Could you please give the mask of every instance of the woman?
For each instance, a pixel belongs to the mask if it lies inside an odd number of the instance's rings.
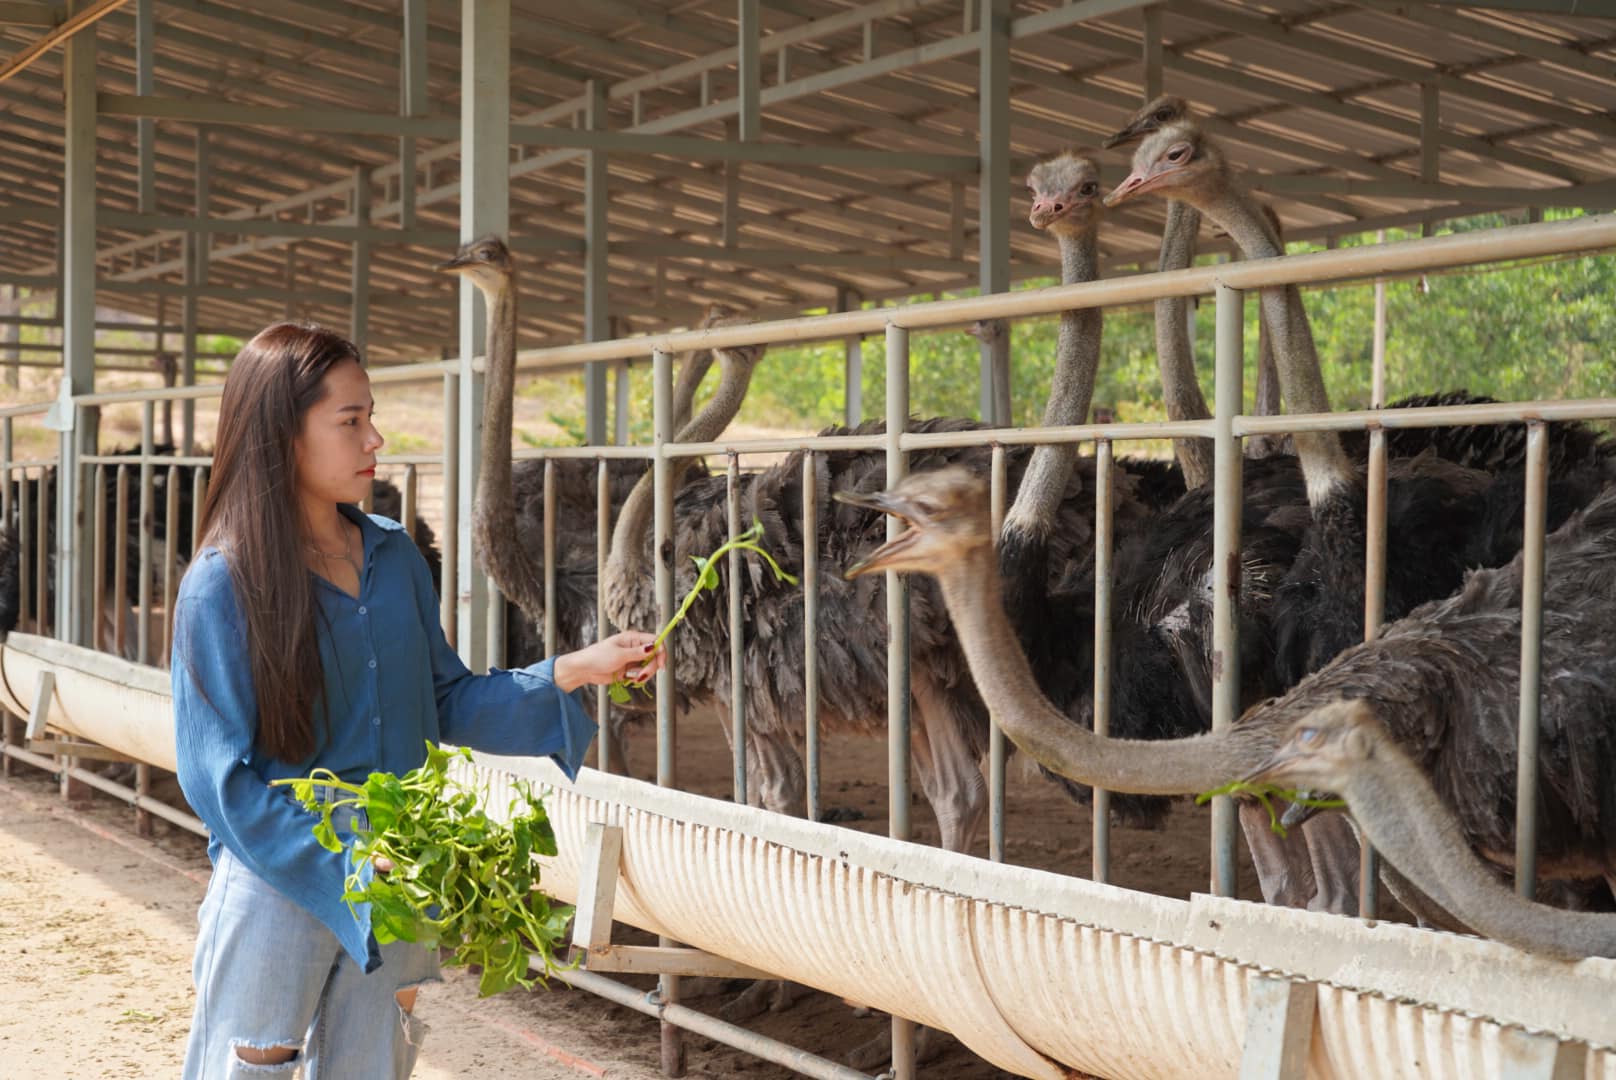
[[[473,676],[445,641],[428,568],[401,525],[356,510],[371,486],[380,447],[368,379],[355,346],[322,328],[284,323],[266,328],[245,346],[229,371],[220,406],[213,477],[202,517],[203,544],[179,591],[171,663],[180,783],[189,802],[209,828],[213,874],[201,909],[193,972],[198,997],[183,1075],[189,1080],[291,1073],[301,1065],[308,1080],[397,1080],[412,1071],[421,1028],[412,1015],[417,986],[438,977],[436,953],[403,941],[377,946],[364,904],[353,910],[342,900],[347,858],[316,843],[311,815],[271,781],[325,768],[360,782],[372,771],[403,773],[423,763],[427,740],[513,755],[551,755],[569,776],[575,775],[596,727],[569,693],[580,686],[648,676],[662,664],[648,633],[628,632],[522,670]]]

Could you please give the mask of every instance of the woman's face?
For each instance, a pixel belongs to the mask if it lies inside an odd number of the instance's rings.
[[[332,366],[323,379],[324,396],[303,416],[302,430],[294,437],[297,482],[300,496],[307,501],[338,503],[358,503],[369,493],[375,472],[376,454],[385,441],[371,421],[374,407],[368,376],[356,361],[346,360]]]

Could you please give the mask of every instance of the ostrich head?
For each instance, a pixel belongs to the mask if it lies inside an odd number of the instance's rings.
[[[1112,207],[1146,193],[1159,193],[1169,198],[1183,198],[1183,192],[1205,187],[1228,174],[1228,164],[1221,151],[1192,123],[1178,122],[1164,127],[1147,137],[1134,154],[1131,175],[1103,199],[1106,207]]]
[[[1101,144],[1103,149],[1111,149],[1140,139],[1168,125],[1187,119],[1190,111],[1188,104],[1181,96],[1163,94],[1148,103],[1132,116],[1126,125],[1105,139]]]
[[[847,504],[878,510],[901,519],[908,527],[906,532],[874,551],[845,572],[848,578],[885,570],[936,573],[985,548],[991,552],[993,541],[986,488],[982,480],[963,468],[951,467],[908,475],[889,491],[872,493],[838,492],[834,498]]]
[[[1028,176],[1027,187],[1034,201],[1028,219],[1035,229],[1077,233],[1096,226],[1101,208],[1099,194],[1099,169],[1093,162],[1072,152],[1067,152],[1033,167]]]
[[[1311,791],[1339,791],[1345,786],[1347,777],[1356,769],[1373,760],[1379,745],[1386,737],[1385,730],[1367,703],[1360,700],[1336,701],[1317,709],[1296,721],[1290,728],[1284,741],[1265,762],[1245,778],[1249,781],[1273,783],[1282,787]]]
[[[453,257],[437,265],[437,270],[465,277],[478,287],[485,290],[500,288],[508,284],[514,270],[512,255],[505,242],[498,236],[489,234],[462,246]]]

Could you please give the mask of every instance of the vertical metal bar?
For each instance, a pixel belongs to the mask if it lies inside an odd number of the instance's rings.
[[[14,477],[12,463],[14,455],[14,438],[13,419],[8,416],[0,419],[0,522],[8,526],[11,521],[14,501],[13,490]]]
[[[740,162],[734,159],[725,161],[723,166],[721,200],[720,243],[724,248],[733,248],[737,245],[740,220]],[[738,124],[729,120],[726,124],[726,138],[732,141],[738,138]]]
[[[39,559],[37,543],[33,531],[32,499],[30,493],[30,481],[26,468],[17,472],[19,569],[18,574],[19,627],[28,627],[34,608],[32,601],[33,579],[31,573],[32,565]],[[33,631],[39,632],[37,625]]]
[[[0,326],[0,364],[4,364],[4,378],[7,386],[16,388],[19,384],[21,353],[19,346],[21,332],[18,324],[8,322]],[[19,286],[7,285],[3,289],[5,303],[0,309],[11,315],[21,315],[22,311]],[[9,755],[5,761],[9,768],[10,762]]]
[[[1009,91],[1011,0],[982,0],[979,58],[979,285],[982,295],[1006,291],[1010,286],[1010,207],[1011,133]],[[995,426],[1008,426],[1010,414],[1009,387],[1009,338],[1007,333],[986,336],[980,352],[980,416]]]
[[[450,648],[458,648],[458,579],[461,530],[459,511],[459,490],[461,441],[459,428],[460,406],[459,373],[445,373],[443,380],[443,460],[441,473],[443,526],[441,535],[442,553],[439,600],[440,606],[440,622]]]
[[[1143,9],[1143,101],[1149,102],[1161,94],[1163,89],[1162,66],[1163,55],[1161,26],[1162,18],[1162,7],[1153,5]]]
[[[427,15],[427,0],[403,0],[403,24],[400,48],[400,114],[412,117],[425,116],[428,110]],[[417,177],[416,140],[412,135],[400,138],[399,207],[399,222],[402,229],[414,229],[416,222],[416,199]]]
[[[606,569],[612,527],[610,497],[610,473],[608,459],[602,458],[597,461],[596,492],[597,503],[596,512],[596,609],[597,641],[608,636],[609,628],[605,599]],[[596,686],[596,715],[599,720],[600,732],[598,739],[598,766],[601,772],[611,772],[611,748],[614,740],[611,728],[611,703],[607,686]]]
[[[888,710],[889,836],[906,841],[911,838],[910,741],[910,685],[909,612],[907,582],[894,571],[886,572],[888,635]],[[895,486],[907,472],[906,458],[900,446],[900,437],[906,429],[909,409],[909,339],[908,329],[889,323],[886,328],[886,459],[888,488]],[[914,1023],[894,1015],[892,1019],[892,1074],[895,1080],[913,1080],[915,1069]],[[906,528],[896,517],[887,518],[887,540],[895,539]]]
[[[358,505],[361,511],[367,515],[374,512],[375,485],[373,480],[371,487],[366,490]]]
[[[87,639],[90,648],[98,649],[102,647],[101,632],[106,615],[106,580],[105,576],[107,529],[106,501],[108,492],[105,465],[97,465],[95,469],[92,511],[93,517],[93,538],[91,555],[95,569],[91,623],[91,631]]]
[[[803,494],[802,521],[803,548],[802,585],[804,592],[804,638],[806,791],[805,802],[808,820],[819,821],[823,813],[821,798],[821,754],[819,712],[820,687],[817,643],[819,623],[819,526],[817,476],[817,452],[809,451],[804,454],[802,482]]]
[[[486,650],[485,659],[489,667],[506,667],[506,628],[507,602],[493,578],[484,574],[487,597],[485,616]]]
[[[1007,755],[1006,738],[996,715],[990,714],[989,765],[989,857],[991,861],[1002,862],[1005,854],[1006,824],[1005,790]],[[997,538],[1002,534],[1007,500],[1007,459],[1003,444],[994,443],[991,450],[990,483],[990,511],[992,535]]]
[[[142,424],[139,505],[139,548],[137,593],[138,601],[137,646],[136,660],[142,664],[150,664],[152,656],[150,635],[153,561],[153,489],[155,470],[153,461],[155,416],[154,403],[146,400],[142,405]]]
[[[1109,736],[1111,701],[1112,643],[1111,627],[1114,506],[1113,447],[1108,438],[1096,441],[1095,576],[1093,663],[1093,732],[1099,736]],[[1096,787],[1093,791],[1091,872],[1094,881],[1105,882],[1109,880],[1110,854],[1109,791]]]
[[[849,427],[855,427],[863,418],[862,386],[863,370],[863,352],[862,337],[853,336],[844,340],[844,423]],[[862,307],[862,298],[852,290],[838,289],[837,311],[857,310]]]
[[[183,337],[179,383],[185,386],[195,385],[198,344],[198,299],[195,287],[208,284],[211,234],[200,231],[190,234],[188,248],[190,258],[186,266],[186,283],[189,287],[182,301]],[[195,141],[195,217],[204,221],[209,217],[211,197],[211,167],[207,128],[198,126]],[[193,454],[195,446],[195,400],[187,399],[181,403],[181,444],[183,455]]]
[[[743,141],[754,141],[760,138],[761,116],[761,68],[759,0],[737,0],[738,6],[738,138]]]
[[[63,44],[62,74],[64,102],[64,175],[62,193],[62,319],[63,398],[94,390],[96,283],[95,254],[96,226],[96,33],[78,33]],[[69,415],[59,440],[56,515],[56,594],[58,635],[65,641],[79,642],[81,625],[87,620],[88,564],[81,554],[86,539],[79,520],[83,434],[73,426],[78,417]],[[39,550],[39,567],[48,566],[43,544]],[[41,522],[49,504],[41,499],[39,505]],[[45,590],[40,589],[42,624],[44,620]]]
[[[673,354],[663,350],[653,352],[653,444],[655,586],[659,625],[667,625],[675,606],[675,558],[673,527],[672,463],[664,448],[672,437],[672,388]],[[657,784],[670,787],[677,786],[675,750],[676,734],[674,648],[668,644],[668,661],[657,675]],[[660,1064],[664,1075],[678,1077],[685,1072],[685,1047],[681,1029],[663,1020],[660,1025]],[[664,1003],[678,1003],[679,977],[663,974],[658,985]],[[658,943],[670,947],[676,942],[662,937]]]
[[[112,609],[114,614],[113,637],[113,652],[120,657],[128,657],[126,630],[130,606],[128,596],[127,566],[129,507],[129,465],[117,465],[114,484],[115,492],[113,530],[113,592]]]
[[[1220,284],[1216,289],[1214,490],[1213,605],[1213,731],[1225,730],[1240,713],[1240,663],[1238,633],[1238,593],[1240,581],[1242,449],[1240,439],[1233,434],[1233,422],[1243,403],[1243,293]],[[1236,833],[1236,810],[1230,797],[1219,797],[1212,802],[1212,892],[1223,897],[1237,894],[1235,849]]]
[[[746,805],[748,796],[746,711],[745,645],[743,560],[741,551],[733,550],[728,554],[728,624],[730,652],[731,712],[730,718],[733,771],[732,796],[736,805]],[[726,479],[726,509],[729,538],[738,537],[742,531],[739,482],[740,478],[738,455],[730,453],[727,460]]]
[[[53,470],[45,468],[40,470],[36,495],[37,514],[35,524],[36,575],[35,586],[37,599],[38,633],[42,636],[48,636],[51,631],[51,608],[49,602],[49,514],[48,509],[51,505],[51,482]]]
[[[194,555],[201,547],[201,529],[208,485],[208,469],[202,465],[194,468],[191,531],[191,549]]]
[[[1440,179],[1439,91],[1434,83],[1421,84],[1420,179],[1428,183],[1437,183]]]
[[[177,465],[170,465],[167,470],[164,544],[163,549],[163,611],[161,639],[159,643],[163,667],[169,666],[169,648],[172,636],[174,607],[176,601],[179,578],[176,563],[176,540],[179,530],[179,500],[180,470]]]
[[[417,533],[417,520],[419,516],[418,495],[418,470],[415,464],[407,464],[404,468],[401,496],[401,522],[404,526],[409,537],[413,541]]]
[[[1517,892],[1528,900],[1535,897],[1537,854],[1537,830],[1539,734],[1546,518],[1547,458],[1547,426],[1541,421],[1528,421],[1525,504],[1523,519],[1520,691],[1516,817],[1515,871]]]
[[[1378,426],[1370,430],[1366,508],[1366,546],[1364,635],[1366,641],[1375,639],[1383,622],[1387,544],[1387,452],[1385,431]],[[1372,380],[1371,407],[1377,409],[1385,407],[1386,286],[1384,279],[1377,279],[1374,286],[1374,327],[1372,349]],[[1373,846],[1360,837],[1359,916],[1366,918],[1378,918],[1379,860]],[[1378,233],[1378,241],[1384,242],[1384,230]]]
[[[603,150],[590,150],[585,153],[585,255],[584,276],[585,338],[589,341],[601,341],[610,338],[608,262],[609,251],[608,184],[608,157]],[[586,409],[586,442],[594,446],[606,443],[607,361],[593,361],[585,365]],[[585,126],[593,132],[607,129],[608,107],[606,84],[600,80],[589,80],[586,90]]]
[[[489,233],[505,236],[509,230],[509,165],[511,0],[461,0],[461,162],[460,237],[463,244]],[[484,381],[471,362],[483,345],[487,315],[474,284],[462,277],[460,292],[459,343],[460,366],[456,508],[457,649],[473,672],[486,668],[488,608],[492,606],[486,576],[476,569],[470,539],[472,504],[479,467]]]
[[[156,0],[135,0],[135,43],[136,65],[134,93],[140,96],[150,96],[154,89],[153,71],[155,46],[153,8]],[[156,213],[155,167],[154,163],[155,121],[149,118],[137,119],[137,210],[143,214]]]
[[[369,293],[371,245],[366,240],[355,240],[351,248],[350,289],[350,339],[362,355],[367,351],[370,297]],[[362,228],[371,224],[371,197],[369,168],[357,167],[353,171],[353,222],[356,227]]]
[[[555,655],[560,649],[556,592],[556,550],[558,501],[556,468],[553,460],[547,457],[543,461],[544,492],[543,497],[543,582],[545,607],[543,628],[545,656]]]

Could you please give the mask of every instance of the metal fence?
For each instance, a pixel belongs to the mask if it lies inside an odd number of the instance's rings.
[[[804,450],[803,531],[815,535],[815,454],[840,450],[883,451],[889,484],[904,476],[909,453],[933,447],[991,446],[994,522],[1001,520],[1006,496],[1004,447],[1053,443],[1091,443],[1097,468],[1094,710],[1096,731],[1105,733],[1109,716],[1111,553],[1115,538],[1111,479],[1116,445],[1146,439],[1209,437],[1215,445],[1213,596],[1214,648],[1226,659],[1214,671],[1214,731],[1232,723],[1240,711],[1237,611],[1230,556],[1239,552],[1242,442],[1246,437],[1309,431],[1370,431],[1366,624],[1372,637],[1381,620],[1386,560],[1386,430],[1459,424],[1526,424],[1528,437],[1517,841],[1518,881],[1529,894],[1534,879],[1537,728],[1547,424],[1616,418],[1616,398],[1255,417],[1243,415],[1244,294],[1253,289],[1411,274],[1437,269],[1616,247],[1616,214],[1185,270],[1030,291],[540,350],[523,355],[518,367],[531,373],[651,355],[654,384],[653,442],[648,446],[580,447],[521,452],[516,456],[597,462],[597,559],[604,570],[609,522],[606,461],[622,457],[649,461],[655,483],[654,550],[673,551],[673,461],[720,455],[727,465],[731,531],[736,531],[741,458],[754,453]],[[1042,316],[1070,309],[1130,305],[1165,297],[1210,295],[1216,296],[1216,408],[1213,420],[923,433],[908,433],[909,332],[995,318]],[[684,350],[839,339],[878,332],[886,336],[886,430],[884,435],[673,442],[672,356]],[[217,393],[217,387],[83,396],[73,401],[81,425],[101,406],[140,401],[144,408],[140,454],[81,455],[76,462],[95,495],[89,528],[97,567],[108,547],[125,551],[128,499],[140,505],[138,610],[133,649],[142,663],[161,660],[179,567],[170,556],[163,559],[161,617],[153,623],[155,479],[165,469],[164,538],[195,527],[206,483],[206,458],[154,454],[152,402]],[[415,469],[442,468],[444,479],[442,618],[450,638],[474,593],[457,581],[456,564],[470,531],[461,511],[461,455],[476,454],[472,433],[460,430],[458,366],[437,363],[373,370],[373,382],[443,378],[445,451],[402,458],[406,520],[414,504]],[[49,462],[12,459],[12,422],[45,412],[41,404],[0,412],[0,472],[6,477],[4,514],[23,532],[21,610],[44,617],[46,528],[37,508],[49,504]],[[910,832],[908,615],[904,582],[889,572],[888,732],[891,836],[907,840]],[[821,806],[817,660],[819,556],[810,543],[804,555],[807,807],[815,815]],[[1211,891],[1234,895],[1235,823],[1232,801],[1213,800]],[[674,673],[669,666],[657,682],[657,782],[674,786]],[[556,641],[556,512],[553,464],[547,467],[544,548],[547,644]],[[1004,853],[1004,745],[995,725],[989,765],[991,858]],[[731,716],[736,800],[747,796],[745,680],[737,678]],[[95,577],[93,619],[98,635],[109,610],[127,596],[121,556],[110,584]],[[1111,850],[1104,792],[1095,793],[1093,876],[1105,880]],[[894,1074],[913,1075],[912,1024],[893,1020]],[[674,574],[666,558],[657,559],[656,593],[664,622],[674,609]],[[485,626],[497,661],[503,603],[468,612]],[[739,664],[743,617],[737,589],[729,614],[732,663]],[[848,1075],[840,1067],[790,1054],[793,1066],[814,1075]],[[1366,861],[1361,911],[1375,914],[1373,864]],[[193,520],[178,521],[180,484],[193,485]],[[56,621],[39,626],[63,634],[68,597],[58,588]],[[109,636],[112,650],[129,648],[121,616]],[[677,1003],[677,978],[664,977],[662,998]]]

